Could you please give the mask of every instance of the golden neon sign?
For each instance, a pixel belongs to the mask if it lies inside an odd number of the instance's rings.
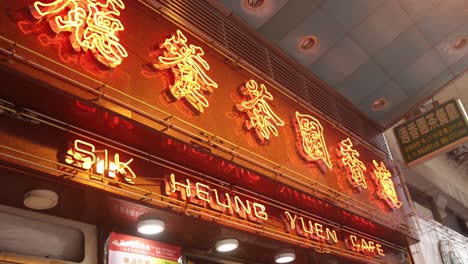
[[[134,184],[134,180],[136,176],[130,166],[133,159],[130,159],[125,162],[121,161],[119,153],[114,154],[113,159],[109,159],[109,151],[106,149],[97,150],[93,144],[80,140],[75,140],[72,147],[67,150],[64,159],[65,163],[84,170],[91,170],[93,173],[113,179],[118,180],[121,178],[125,183]]]
[[[234,195],[228,192],[221,193],[218,189],[209,186],[199,182],[192,183],[188,178],[182,183],[177,181],[172,173],[165,183],[165,194],[169,196],[173,194],[179,193],[180,199],[194,204],[207,206],[212,209],[229,215],[236,215],[243,219],[247,219],[254,222],[259,222],[268,220],[268,215],[266,211],[266,207],[262,204],[245,199],[240,198],[238,195]]]
[[[210,68],[209,64],[202,58],[204,52],[202,48],[191,44],[187,46],[187,39],[179,29],[176,34],[159,45],[164,54],[158,57],[158,61],[153,63],[154,67],[159,70],[166,70],[170,69],[174,78],[173,82],[169,88],[170,94],[177,100],[184,98],[189,105],[199,114],[204,112],[204,108],[210,107],[206,96],[212,93],[214,88],[218,88],[217,83],[212,80],[206,73]]]
[[[185,204],[192,204],[198,207],[207,209],[208,215],[212,214],[219,219],[221,215],[231,216],[243,220],[252,222],[267,227],[278,227],[284,225],[284,232],[289,234],[293,233],[299,237],[314,241],[318,243],[326,243],[333,247],[337,244],[344,243],[347,249],[364,255],[376,257],[385,256],[382,244],[369,239],[361,237],[337,227],[304,216],[293,212],[275,207],[273,211],[275,217],[270,217],[270,210],[274,205],[270,204],[268,209],[264,204],[247,199],[240,196],[236,193],[222,190],[210,184],[187,178],[179,179],[173,172],[164,180],[163,193],[167,196],[177,199]],[[194,212],[194,216],[198,218],[197,211],[192,209],[189,211]],[[229,219],[225,219],[227,223],[231,223]],[[233,222],[239,223],[237,219]]]
[[[381,244],[378,243],[368,239],[360,238],[354,235],[350,235],[349,237],[345,239],[346,245],[348,249],[356,252],[365,254],[366,255],[374,255],[376,254],[380,256],[385,256],[384,251]]]
[[[382,161],[380,165],[373,159],[373,164],[375,168],[372,173],[372,176],[377,185],[378,189],[377,193],[378,197],[386,201],[386,202],[392,209],[401,208],[402,202],[398,199],[394,185],[394,184],[391,178],[392,176],[390,172],[386,168]]]
[[[328,227],[325,227],[321,224],[317,222],[313,222],[312,220],[299,216],[288,211],[284,211],[284,218],[287,223],[287,231],[295,230],[298,235],[304,237],[317,241],[326,242],[330,244],[334,243],[338,243],[338,238],[336,230]]]
[[[39,19],[47,18],[51,28],[55,33],[70,32],[69,39],[73,48],[76,52],[89,50],[100,63],[113,68],[121,64],[123,59],[129,55],[124,47],[119,43],[118,32],[125,29],[118,18],[120,15],[120,9],[124,10],[125,6],[122,0],[109,0],[105,1],[87,0],[57,0],[50,3],[44,3],[37,0],[30,9],[34,18]]]
[[[330,170],[332,167],[332,165],[325,141],[323,133],[323,128],[318,120],[310,115],[302,114],[296,111],[296,123],[295,121],[296,128],[296,132],[298,139],[297,147],[303,159],[309,162],[312,161],[322,161]]]
[[[260,87],[255,80],[248,80],[245,85],[241,86],[239,90],[241,94],[247,98],[247,100],[241,103],[235,105],[236,110],[246,113],[247,120],[244,123],[244,127],[247,131],[253,129],[255,135],[261,144],[268,143],[271,139],[271,134],[278,136],[277,126],[284,126],[284,123],[274,112],[268,101],[273,101],[273,97],[264,84],[260,84]]]
[[[360,155],[358,151],[352,148],[353,144],[349,138],[340,142],[339,147],[341,156],[341,160],[342,164],[346,167],[346,169],[350,183],[355,187],[359,188],[360,187],[367,189],[367,183],[364,175],[364,171],[366,171],[366,168],[362,161],[358,160]]]

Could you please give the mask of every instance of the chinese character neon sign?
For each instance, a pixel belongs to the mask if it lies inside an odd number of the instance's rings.
[[[169,196],[173,194],[179,193],[180,199],[199,205],[204,205],[216,211],[231,215],[236,215],[243,219],[247,219],[254,222],[259,222],[268,220],[268,215],[266,211],[266,207],[262,204],[245,199],[243,199],[238,196],[228,192],[221,193],[218,189],[214,188],[200,182],[193,183],[188,179],[183,183],[177,181],[174,174],[171,174],[169,178],[165,182],[165,194]]]
[[[392,209],[401,208],[402,202],[398,199],[394,185],[394,184],[391,178],[392,176],[390,172],[386,168],[383,162],[380,163],[380,165],[373,159],[373,164],[375,168],[372,173],[372,176],[378,188],[377,193],[378,197],[386,201],[386,202]]]
[[[112,159],[109,156],[109,152],[107,149],[97,150],[93,144],[80,140],[75,140],[72,147],[67,150],[64,159],[65,163],[87,171],[90,170],[96,174],[118,180],[122,179],[125,183],[134,184],[134,179],[137,177],[130,167],[130,165],[133,160],[132,158],[125,162],[121,161],[119,153],[114,154]]]
[[[160,48],[163,52],[163,55],[159,56],[157,61],[152,64],[157,70],[166,70],[170,69],[173,75],[173,79],[168,90],[173,97],[177,100],[184,98],[189,105],[199,114],[203,113],[205,108],[209,107],[209,102],[205,96],[212,93],[214,88],[218,88],[217,84],[205,73],[210,69],[209,64],[201,57],[205,54],[202,48],[191,44],[187,46],[187,39],[179,29],[177,33],[160,44]]]
[[[261,144],[268,143],[271,139],[271,134],[278,136],[277,126],[284,126],[284,123],[274,112],[268,101],[273,101],[273,97],[264,84],[260,84],[260,87],[255,80],[248,80],[239,90],[241,94],[245,96],[247,100],[241,103],[235,105],[236,110],[246,113],[246,119],[244,123],[244,128],[247,130],[253,129],[255,135]]]
[[[44,3],[39,1],[35,2],[31,8],[31,12],[34,18],[39,19],[47,18],[51,28],[55,33],[70,32],[69,39],[73,48],[76,52],[89,50],[99,62],[109,67],[114,68],[122,63],[122,59],[128,56],[128,54],[124,47],[119,43],[118,32],[125,29],[118,18],[120,15],[120,9],[126,8],[121,0],[109,0],[105,1],[87,0],[57,0],[50,3]]]
[[[358,160],[360,155],[358,151],[352,148],[353,145],[349,137],[345,140],[341,141],[339,145],[341,160],[342,164],[346,167],[346,169],[350,183],[355,187],[359,188],[360,187],[367,189],[367,185],[366,180],[364,175],[364,171],[366,171],[366,168],[362,161]]]
[[[330,170],[333,167],[330,158],[324,138],[323,132],[323,128],[318,120],[310,115],[302,114],[296,111],[296,120],[294,123],[296,127],[296,132],[298,140],[297,147],[303,159],[304,159],[308,162],[313,161],[323,161]]]

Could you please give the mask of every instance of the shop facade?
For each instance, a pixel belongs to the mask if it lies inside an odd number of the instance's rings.
[[[1,148],[2,174],[7,186],[1,202],[9,207],[24,207],[23,193],[36,189],[53,189],[60,193],[57,207],[45,212],[51,215],[96,226],[98,262],[112,262],[110,251],[123,251],[133,248],[112,245],[112,237],[141,236],[141,254],[153,254],[150,248],[167,249],[171,256],[189,263],[222,263],[227,260],[237,263],[272,263],[278,254],[295,253],[297,263],[320,263],[324,261],[342,261],[346,263],[413,263],[407,248],[418,239],[408,215],[412,213],[404,182],[384,151],[374,146],[371,140],[343,126],[328,113],[274,85],[270,79],[248,67],[244,67],[217,44],[216,40],[200,31],[176,14],[191,11],[184,1],[171,3],[151,1],[28,1],[2,2],[2,71],[4,88],[0,89],[2,115]],[[157,236],[142,236],[135,231],[139,222],[154,218],[165,223],[165,231]],[[227,256],[214,252],[214,244],[222,239],[236,239],[239,244],[238,252]],[[291,90],[296,80],[291,76]],[[120,260],[132,263],[131,257]]]

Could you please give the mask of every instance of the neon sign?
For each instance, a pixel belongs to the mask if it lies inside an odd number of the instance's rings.
[[[47,18],[51,28],[55,33],[70,32],[69,38],[71,45],[76,52],[89,50],[97,60],[104,65],[113,68],[121,64],[123,59],[129,55],[124,47],[119,43],[118,32],[125,29],[118,18],[120,15],[120,10],[126,8],[121,0],[108,0],[103,3],[101,1],[89,0],[57,0],[50,3],[44,3],[37,0],[30,9],[34,18],[39,19]]]
[[[238,196],[228,192],[221,192],[214,188],[200,182],[191,183],[189,179],[186,179],[184,183],[179,182],[175,179],[175,175],[171,174],[169,178],[165,182],[165,194],[169,196],[178,192],[181,200],[187,201],[194,204],[207,206],[212,209],[229,215],[236,215],[243,219],[247,219],[254,222],[259,222],[268,220],[268,215],[266,211],[266,207],[262,204],[245,199],[243,199]]]
[[[373,256],[376,254],[379,256],[385,256],[384,251],[381,244],[378,243],[368,239],[360,238],[354,235],[348,235],[350,236],[345,239],[346,245],[346,246],[349,250],[367,255]]]
[[[109,158],[109,151],[106,149],[97,150],[93,144],[80,140],[75,140],[72,147],[67,150],[64,156],[64,161],[65,163],[81,169],[95,173],[102,176],[99,180],[103,177],[107,177],[116,180],[121,180],[126,183],[130,184],[134,184],[134,180],[136,176],[130,166],[133,159],[130,159],[125,162],[121,161],[120,156],[117,152],[113,155],[113,159]]]
[[[191,106],[196,113],[200,114],[204,112],[204,108],[209,107],[209,102],[205,96],[212,93],[214,88],[218,88],[217,84],[204,72],[210,69],[209,64],[201,57],[205,54],[202,48],[191,44],[187,46],[187,39],[179,29],[176,34],[166,40],[159,46],[164,54],[158,57],[158,61],[152,64],[158,70],[166,70],[170,69],[173,75],[173,80],[168,90],[173,97],[177,100],[184,98],[187,103]]]
[[[267,207],[261,203],[242,198],[238,195],[230,192],[221,191],[217,188],[204,183],[186,178],[177,180],[175,174],[172,174],[164,180],[164,194],[178,199],[207,209],[218,217],[220,213],[267,226],[279,226],[284,225],[286,234],[294,232],[297,236],[320,243],[326,243],[330,245],[335,245],[343,242],[348,250],[369,256],[385,256],[382,245],[369,239],[359,237],[353,234],[347,234],[340,228],[336,228],[312,219],[307,218],[302,215],[286,210],[273,210],[275,214],[271,217]],[[275,215],[281,212],[281,215]]]
[[[322,242],[326,242],[330,244],[338,243],[338,238],[336,230],[328,227],[324,227],[322,223],[314,222],[309,219],[305,219],[304,217],[293,214],[288,211],[284,211],[284,219],[287,224],[286,230],[289,232],[293,229],[300,236]]]
[[[332,168],[332,164],[330,158],[324,138],[323,132],[323,128],[318,120],[310,115],[302,114],[296,111],[296,119],[294,123],[296,128],[296,132],[298,140],[297,147],[302,157],[306,162],[315,161],[320,161],[326,164],[326,165],[330,170]]]
[[[390,172],[386,168],[383,162],[379,165],[374,159],[373,164],[375,168],[372,173],[372,177],[377,185],[378,190],[377,193],[378,197],[382,199],[393,209],[400,208],[403,203],[398,199],[394,185],[394,184],[391,178],[392,176]]]
[[[245,113],[247,119],[244,123],[244,127],[247,131],[253,129],[255,135],[261,144],[268,143],[271,139],[271,134],[278,136],[277,126],[284,126],[284,123],[274,112],[268,101],[273,101],[273,97],[264,84],[260,84],[260,87],[255,80],[250,80],[240,87],[239,92],[248,99],[241,103],[235,105],[236,110]]]
[[[285,210],[283,218],[286,223],[286,231],[290,233],[293,229],[297,235],[320,242],[324,242],[330,244],[335,244],[339,242],[337,232],[335,229],[323,225],[310,219],[306,219],[302,216],[298,215]],[[381,244],[365,238],[359,238],[355,235],[346,235],[344,239],[347,249],[361,254],[374,256],[376,254],[380,256],[385,256],[384,251]]]
[[[348,175],[348,179],[352,186],[358,188],[360,191],[360,187],[367,189],[367,183],[364,175],[364,171],[366,171],[366,168],[362,161],[358,160],[360,155],[358,151],[352,148],[353,144],[349,137],[345,140],[341,141],[339,145],[341,160],[342,163],[345,167]]]

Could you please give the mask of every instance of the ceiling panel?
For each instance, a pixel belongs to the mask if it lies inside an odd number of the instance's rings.
[[[459,74],[466,74],[468,67],[468,0],[303,0],[292,0],[287,2],[256,31],[282,49],[288,55],[331,86],[370,117],[385,126],[405,114],[416,104],[430,96],[433,92],[445,85]],[[308,53],[298,50],[298,42],[306,35],[316,35],[319,44]],[[385,96],[391,103],[385,110],[378,112],[370,110],[371,101]],[[222,0],[226,6],[240,5],[238,1]],[[462,43],[459,48],[455,48],[456,43]],[[273,0],[265,0],[265,2],[276,2]]]
[[[455,63],[454,63],[449,67],[455,76],[459,75],[464,73],[465,75],[467,74],[468,64],[468,55],[466,55],[463,57]]]
[[[402,8],[406,11],[413,21],[417,20],[435,8],[442,2],[445,0],[399,0],[400,3]]]
[[[381,0],[353,0],[352,5],[347,4],[343,4],[343,0],[329,0],[323,2],[321,6],[322,9],[339,24],[344,31],[348,32],[359,24],[370,14],[385,1]]]
[[[382,5],[362,23],[355,28],[351,33],[352,38],[370,55],[374,55],[388,44],[410,25],[411,21],[407,14],[401,8],[397,1],[387,1]]]
[[[434,78],[446,68],[446,66],[441,57],[435,49],[431,49],[423,55],[417,59],[410,65],[399,74],[396,78],[397,83],[409,94],[414,94],[426,84]]]
[[[468,45],[464,45],[463,47],[456,46],[460,44],[463,38],[468,36],[468,23],[467,23],[460,26],[439,42],[436,47],[439,53],[447,64],[450,65],[454,64],[464,56],[468,55]]]
[[[437,88],[439,88],[447,83],[452,80],[455,76],[450,69],[445,69],[445,70],[441,72],[418,90],[418,95],[426,94],[430,94],[434,92]]]
[[[334,86],[343,80],[358,68],[362,64],[366,62],[369,58],[361,48],[349,37],[346,37],[341,40],[334,46],[330,49],[318,60],[308,68],[329,84]]]
[[[379,88],[388,81],[389,77],[373,60],[369,60],[363,64],[352,74],[347,78],[342,81],[337,87],[338,91],[354,104],[358,104],[366,97],[374,91]]]
[[[431,45],[435,45],[439,42],[452,31],[456,29],[460,25],[468,23],[468,2],[464,0],[448,0],[444,1],[421,19],[415,22],[417,26],[421,31],[425,37]]]
[[[428,42],[424,38],[424,37],[415,26],[410,26],[376,55],[374,58],[391,76],[395,76],[415,60],[425,53],[431,48]]]
[[[289,31],[293,29],[302,21],[313,12],[318,5],[316,1],[311,0],[303,1],[292,0],[290,1],[278,11],[276,15],[269,20],[257,30],[262,34],[268,39],[274,42],[280,41]],[[233,1],[226,0],[226,1],[233,2]]]
[[[279,46],[291,56],[304,66],[308,66],[314,62],[326,51],[339,40],[344,37],[344,32],[326,15],[320,9],[316,9],[297,26],[292,30],[279,42]],[[319,41],[316,47],[310,51],[306,52],[299,50],[298,47],[301,39],[308,35],[315,35]]]
[[[246,8],[245,0],[220,0],[226,7],[237,15],[254,28],[259,28],[283,7],[289,0],[286,0],[264,1],[264,4],[258,8],[254,9],[250,8]]]
[[[359,104],[359,108],[370,116],[374,118],[378,118],[380,119],[386,116],[390,116],[391,119],[395,115],[395,111],[398,111],[400,104],[409,97],[408,96],[403,88],[393,81],[389,81],[374,91]],[[385,98],[388,102],[388,107],[380,111],[373,111],[371,107],[372,103],[376,100],[381,98]]]

